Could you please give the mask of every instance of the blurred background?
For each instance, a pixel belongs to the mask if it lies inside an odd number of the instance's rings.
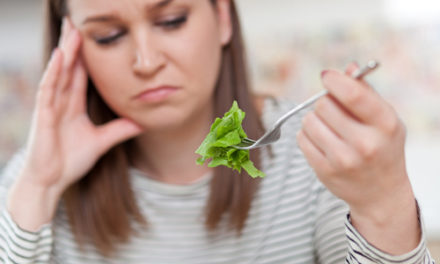
[[[286,97],[299,102],[321,89],[320,74],[323,69],[334,68],[342,70],[349,62],[356,61],[362,66],[370,59],[381,61],[381,68],[369,77],[368,81],[394,106],[407,126],[408,134],[406,149],[409,174],[423,213],[430,248],[436,260],[440,261],[440,1],[430,0],[332,0],[236,0],[241,13],[253,85],[256,92]],[[12,1],[0,0],[0,168],[4,166],[13,153],[24,144],[27,134],[37,85],[42,72],[43,0],[18,0]]]

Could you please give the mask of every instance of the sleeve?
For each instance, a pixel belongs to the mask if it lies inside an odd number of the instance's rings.
[[[7,263],[21,264],[30,263],[51,263],[51,256],[53,241],[52,223],[50,223],[43,226],[36,232],[29,232],[21,228],[14,222],[6,208],[6,201],[9,188],[12,184],[16,175],[18,174],[24,159],[24,152],[20,151],[14,156],[2,172],[0,178],[0,263]]]
[[[434,264],[435,262],[431,256],[426,245],[425,232],[419,208],[419,217],[422,233],[421,240],[418,246],[410,252],[399,256],[394,256],[381,251],[366,241],[351,223],[348,204],[336,197],[322,185],[318,188],[318,197],[317,216],[314,240],[317,262],[322,264],[339,263],[344,263],[365,264],[379,263],[384,264]]]
[[[435,264],[435,260],[431,257],[426,245],[425,229],[421,217],[419,206],[418,208],[419,221],[421,230],[421,239],[419,245],[412,251],[403,255],[395,256],[388,254],[376,248],[363,238],[359,232],[355,229],[351,223],[349,213],[345,219],[345,228],[349,246],[349,250],[346,263],[373,263],[394,264],[398,263],[413,264]]]

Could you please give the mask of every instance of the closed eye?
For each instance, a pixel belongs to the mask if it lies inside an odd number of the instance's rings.
[[[125,35],[126,32],[125,31],[121,31],[113,35],[106,37],[100,38],[96,38],[95,41],[97,44],[102,45],[107,45],[111,44],[117,40],[124,35]]]
[[[164,28],[168,30],[171,30],[180,28],[183,24],[187,22],[188,15],[185,15],[174,19],[166,20],[165,20],[161,22],[157,22],[156,25],[157,25]],[[126,31],[121,31],[117,33],[106,37],[96,38],[95,37],[95,42],[99,45],[108,45],[112,44],[118,40],[120,38],[126,34]]]
[[[162,21],[163,22],[158,22],[157,25],[165,28],[166,29],[176,29],[178,28],[186,22],[188,17],[186,16],[188,15],[185,15],[174,19]]]

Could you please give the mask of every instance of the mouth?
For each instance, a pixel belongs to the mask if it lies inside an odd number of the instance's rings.
[[[166,86],[161,86],[147,89],[134,96],[134,100],[140,101],[144,102],[155,103],[161,102],[165,100],[170,96],[179,90],[179,88],[174,86],[168,86],[164,85]]]

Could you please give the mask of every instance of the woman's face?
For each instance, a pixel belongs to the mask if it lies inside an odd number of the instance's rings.
[[[217,0],[217,6],[213,6],[209,0],[120,0],[116,1],[100,0],[75,0],[68,3],[71,18],[74,25],[80,31],[83,38],[82,55],[88,72],[102,98],[118,115],[130,118],[145,128],[160,128],[175,127],[212,109],[213,93],[220,69],[222,46],[229,42],[231,35],[229,0]]]

